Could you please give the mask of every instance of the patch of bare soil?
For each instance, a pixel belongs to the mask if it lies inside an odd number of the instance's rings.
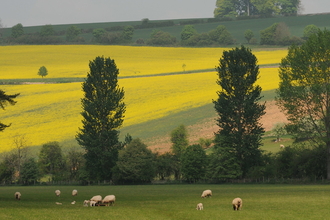
[[[219,129],[216,123],[215,118],[208,118],[202,122],[191,126],[187,126],[189,137],[189,143],[191,144],[198,143],[199,138],[213,138],[215,132]],[[275,101],[266,101],[266,114],[262,117],[260,121],[266,131],[270,131],[277,123],[286,123],[287,120],[283,112],[281,112],[279,108],[275,105]],[[162,153],[170,151],[171,146],[170,135],[167,136],[156,137],[151,141],[146,141],[146,145],[147,144],[151,150],[156,151]]]

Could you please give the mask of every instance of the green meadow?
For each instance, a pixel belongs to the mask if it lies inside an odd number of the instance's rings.
[[[330,214],[330,185],[307,185],[239,184],[201,184],[183,185],[145,185],[123,186],[60,186],[0,187],[0,219],[48,219],[94,219],[149,220],[163,220],[178,219],[182,220],[207,219],[238,219],[243,220],[288,219],[292,220],[297,219],[328,219]],[[116,196],[115,206],[83,207],[83,201],[95,195],[107,196],[112,194]],[[233,211],[231,201],[237,197],[243,198],[243,206],[241,211]],[[214,195],[210,198],[201,198],[201,192],[206,189],[211,189]],[[15,191],[20,191],[22,195],[20,202],[14,199]],[[203,202],[204,210],[200,211],[196,210],[196,205]],[[78,189],[78,195],[74,198],[70,195],[73,189]],[[56,198],[54,190],[61,189],[61,196]],[[63,205],[55,205],[56,201]],[[77,201],[73,206],[71,201]]]

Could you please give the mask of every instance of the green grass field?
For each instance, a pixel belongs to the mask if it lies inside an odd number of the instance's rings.
[[[206,185],[202,184],[184,185],[146,185],[124,186],[41,186],[19,187],[0,187],[0,219],[64,219],[98,219],[145,220],[149,219],[156,220],[178,219],[183,220],[206,219],[238,219],[243,220],[288,219],[292,220],[297,219],[328,219],[330,214],[330,185],[304,185],[238,184],[222,184]],[[116,204],[111,207],[83,207],[83,201],[99,194],[103,197],[110,194],[116,195]],[[241,211],[233,211],[231,202],[236,196],[243,199],[243,207]],[[212,189],[213,197],[203,199],[199,197],[204,189]],[[15,191],[21,191],[22,199],[18,202],[14,198]],[[204,211],[197,211],[196,206],[201,201],[204,206]],[[78,196],[72,199],[71,192],[74,188],[78,190]],[[62,193],[60,197],[56,197],[54,191],[59,188]],[[73,200],[77,201],[75,205],[70,204]],[[56,205],[55,202],[61,202],[63,205]]]

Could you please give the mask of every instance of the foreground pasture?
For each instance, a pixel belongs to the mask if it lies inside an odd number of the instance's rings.
[[[326,185],[223,185],[212,185],[197,184],[193,185],[156,185],[112,186],[44,186],[18,187],[0,187],[0,219],[125,219],[133,220],[145,219],[181,219],[185,220],[204,219],[238,219],[242,220],[249,219],[327,219],[330,214],[330,186]],[[116,202],[114,207],[82,207],[83,200],[88,199],[97,194],[104,196],[110,194],[116,195]],[[238,212],[232,210],[231,202],[234,197],[241,197],[243,201],[243,210]],[[202,199],[200,195],[204,189],[210,189],[214,192],[212,198]],[[15,201],[14,196],[15,191],[19,191],[23,194],[21,201]],[[197,211],[196,206],[201,201],[204,206],[204,211]],[[71,192],[75,187],[78,191],[78,196],[72,199]],[[60,198],[56,197],[54,193],[57,188],[62,191]],[[74,205],[70,204],[74,199],[78,203]],[[63,205],[56,205],[55,202],[61,202]]]

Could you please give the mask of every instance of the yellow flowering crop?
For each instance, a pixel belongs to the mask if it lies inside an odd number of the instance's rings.
[[[48,69],[50,78],[63,77],[86,77],[89,70],[88,61],[102,55],[114,59],[120,71],[120,76],[145,75],[182,71],[182,64],[186,64],[185,70],[211,69],[216,67],[224,49],[220,48],[166,48],[115,46],[9,46],[0,48],[0,79],[29,78],[37,78],[37,70],[44,65]],[[8,94],[22,93],[15,99],[18,103],[14,106],[7,106],[5,111],[0,111],[0,122],[13,125],[0,134],[0,152],[9,150],[13,147],[13,139],[15,135],[25,135],[32,145],[40,145],[50,141],[62,141],[74,139],[81,124],[81,99],[83,95],[80,82],[59,84],[4,85],[0,87]],[[163,117],[178,112],[210,103],[217,98],[216,91],[220,89],[216,83],[217,75],[215,71],[190,74],[129,78],[119,78],[119,86],[125,88],[125,102],[127,107],[123,126],[128,126]],[[260,68],[260,77],[257,83],[264,90],[270,90],[278,87],[278,75],[277,68]],[[258,64],[268,64],[279,63],[282,55],[287,51],[258,51],[254,53],[258,59]]]
[[[120,76],[133,76],[175,72],[215,68],[224,50],[228,50],[231,48],[182,48],[148,47],[116,46],[76,45],[39,45],[37,46],[4,46],[0,47],[0,79],[36,78],[41,77],[37,75],[40,66],[45,66],[49,72],[47,78],[76,77],[86,77],[86,74],[89,70],[88,62],[98,56],[104,56],[114,59],[120,71]],[[257,51],[253,53],[258,57],[259,65],[279,63],[282,57],[286,54],[287,50],[275,50],[273,51]]]

